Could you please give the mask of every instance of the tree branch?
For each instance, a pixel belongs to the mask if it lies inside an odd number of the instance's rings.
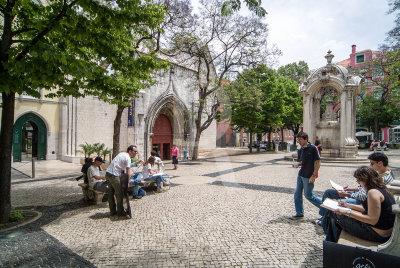
[[[73,7],[79,0],[74,0],[68,5],[66,5],[66,0],[64,0],[64,4],[63,7],[60,12],[52,22],[40,32],[37,36],[33,38],[25,48],[17,55],[16,60],[16,61],[20,61],[23,57],[27,55],[32,47],[36,44],[47,34],[55,27],[56,23],[65,17],[66,15],[67,10]]]
[[[32,28],[24,28],[26,29],[22,29],[15,31],[14,31],[10,34],[12,34],[12,36],[18,35],[25,32],[37,30],[38,29]]]

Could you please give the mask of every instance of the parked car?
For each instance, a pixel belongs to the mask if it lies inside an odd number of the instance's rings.
[[[268,146],[268,142],[266,141],[261,141],[259,145],[260,149],[263,149],[267,151]]]
[[[256,141],[254,141],[252,145],[253,148],[258,148],[259,147],[259,143]],[[250,148],[250,144],[249,143],[247,147]]]

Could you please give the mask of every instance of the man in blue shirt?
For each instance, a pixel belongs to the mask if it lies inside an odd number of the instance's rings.
[[[319,208],[322,202],[318,197],[314,196],[312,192],[314,187],[314,183],[319,169],[321,164],[320,157],[318,150],[316,146],[309,143],[308,138],[308,134],[304,132],[299,132],[296,137],[301,147],[298,154],[298,161],[301,162],[301,167],[298,174],[296,190],[294,195],[294,199],[296,214],[289,218],[294,219],[300,219],[304,218],[303,200],[302,195],[304,188],[304,196],[314,205]]]

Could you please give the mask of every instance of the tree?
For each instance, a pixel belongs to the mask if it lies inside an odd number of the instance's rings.
[[[398,51],[384,53],[382,52],[377,54],[375,59],[363,66],[362,72],[364,72],[370,87],[364,87],[361,95],[360,93],[361,103],[359,101],[357,113],[361,124],[373,128],[375,133],[375,137],[378,137],[378,131],[383,127],[391,126],[389,125],[400,117],[400,106],[398,105],[400,101],[399,78],[399,73],[398,68],[400,64],[400,55]]]
[[[193,159],[197,159],[198,153],[198,149],[201,133],[208,128],[217,115],[217,109],[219,105],[217,93],[226,77],[231,74],[238,72],[243,66],[250,67],[263,62],[269,62],[270,58],[280,52],[275,49],[269,50],[266,46],[267,28],[260,18],[256,17],[243,17],[237,14],[222,16],[220,11],[222,7],[222,0],[212,0],[208,1],[201,1],[202,6],[198,16],[194,16],[186,29],[182,29],[175,33],[173,38],[172,49],[167,52],[170,54],[176,53],[184,56],[183,62],[192,62],[196,69],[198,82],[195,86],[198,93],[198,103],[195,118],[195,142],[192,155]]]
[[[224,107],[223,117],[229,118],[234,130],[238,131],[241,129],[250,133],[250,144],[252,144],[252,133],[270,133],[273,127],[277,127],[282,125],[283,116],[285,115],[284,109],[286,94],[286,88],[295,84],[294,82],[286,78],[278,77],[277,72],[265,65],[261,64],[253,68],[245,70],[238,76],[237,80],[233,82],[224,88],[224,92],[229,96],[229,101]]]
[[[245,70],[238,78],[237,80],[224,87],[224,92],[228,98],[224,103],[222,115],[223,118],[229,118],[230,124],[233,130],[237,131],[237,132],[243,129],[245,132],[250,133],[250,139],[249,144],[253,145],[252,136],[253,133],[258,133],[258,128],[261,124],[263,117],[262,107],[263,93],[257,84],[251,84],[252,70]],[[251,154],[252,151],[252,145],[248,148]]]
[[[390,0],[389,3],[390,8],[388,13],[390,14],[392,13],[396,13],[395,26],[394,28],[390,30],[387,34],[386,43],[381,46],[381,50],[387,51],[390,50],[395,51],[400,49],[400,13],[398,12],[400,9],[400,0]]]
[[[295,62],[282,66],[278,69],[278,75],[294,80],[299,86],[301,79],[306,78],[309,74],[309,69],[308,64],[304,61],[300,61],[296,64]]]
[[[282,83],[286,84],[285,89],[286,92],[285,97],[285,111],[282,119],[283,123],[283,127],[292,130],[295,137],[299,131],[300,125],[302,121],[303,109],[302,98],[298,90],[301,80],[308,76],[309,72],[309,68],[307,63],[303,61],[299,61],[297,64],[293,63],[282,66],[278,69],[278,75],[279,75],[291,80],[282,81]],[[296,144],[296,139],[294,139],[294,144]],[[295,81],[295,85],[293,82],[290,81]],[[283,131],[283,128],[280,129]],[[283,138],[283,132],[282,135]]]
[[[258,16],[263,17],[267,14],[266,10],[262,7],[261,6],[262,1],[260,0],[244,0],[245,3],[249,10],[253,12]],[[236,11],[240,10],[241,6],[241,0],[228,0],[223,3],[221,11],[222,11],[222,14],[227,15],[231,14],[235,11]]]
[[[135,46],[142,37],[147,35],[148,29],[156,28],[163,19],[164,10],[157,6],[132,0],[99,1],[85,0],[79,0],[46,1],[46,6],[41,5],[39,1],[30,1],[0,0],[0,12],[2,17],[0,47],[0,90],[2,94],[2,115],[0,139],[0,213],[0,223],[8,222],[11,206],[10,200],[11,180],[11,156],[14,116],[15,94],[25,92],[33,96],[39,97],[38,88],[46,92],[48,96],[67,96],[80,97],[88,95],[105,96],[109,99],[120,96],[119,92],[121,84],[126,83],[126,87],[139,83],[141,77],[139,73],[131,80],[126,80],[114,87],[108,87],[109,84],[117,84],[105,68],[106,64],[111,64],[116,75],[129,73],[129,67],[146,62],[146,57],[133,57],[136,50]],[[136,67],[135,72],[141,69]]]

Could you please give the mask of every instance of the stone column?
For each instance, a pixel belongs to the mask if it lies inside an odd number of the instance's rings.
[[[345,143],[345,139],[347,136],[348,121],[347,114],[347,91],[345,90],[344,89],[341,93],[341,106],[340,111],[341,109],[340,124],[340,147],[344,147]]]
[[[312,107],[312,103],[310,94],[306,93],[304,93],[303,96],[303,131],[309,134],[310,132],[311,134],[312,126],[312,114],[313,112]]]
[[[63,155],[64,156],[67,155],[67,130],[68,124],[67,103],[65,98],[61,97],[59,101],[59,128],[58,135],[57,154],[57,159],[61,159]]]

